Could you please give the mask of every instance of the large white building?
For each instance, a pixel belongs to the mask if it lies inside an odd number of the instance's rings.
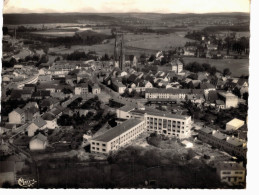
[[[129,119],[121,124],[107,131],[103,134],[94,138],[90,141],[91,149],[90,147],[91,152],[96,153],[107,154],[112,151],[118,150],[121,147],[127,144],[131,141],[133,140],[145,131],[145,121],[140,120],[136,119]]]
[[[190,135],[191,131],[192,121],[190,116],[179,115],[171,114],[160,112],[146,112],[145,117],[146,127],[148,132],[155,132],[158,134],[163,134],[170,137],[175,137],[181,139],[188,138]]]

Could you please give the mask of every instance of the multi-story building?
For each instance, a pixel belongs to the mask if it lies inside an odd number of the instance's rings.
[[[88,90],[89,92],[88,87],[88,83],[82,83],[78,84],[75,88],[75,95],[81,95],[88,94]]]
[[[247,147],[246,146],[246,141],[234,137],[230,137],[227,135],[222,133],[217,130],[214,130],[210,128],[203,128],[198,131],[198,138],[204,141],[229,153],[238,157],[245,158],[246,158]]]
[[[105,132],[105,133],[94,138],[90,141],[91,149],[90,147],[91,152],[95,153],[108,154],[109,152],[118,150],[121,147],[127,144],[136,138],[145,131],[145,121],[140,120],[136,119],[130,119],[113,128]]]
[[[148,99],[163,99],[179,101],[184,101],[187,99],[193,101],[200,99],[204,100],[204,90],[200,89],[183,89],[165,88],[147,88],[145,92],[145,98]]]
[[[220,181],[226,183],[230,185],[237,185],[244,184],[245,182],[245,168],[239,164],[235,162],[231,161],[229,162],[223,162],[218,164],[217,169],[217,173],[220,178]]]
[[[190,132],[192,124],[192,121],[190,116],[179,115],[171,114],[160,112],[146,112],[145,117],[146,127],[148,132],[155,132],[159,134],[163,134],[170,137],[176,137],[180,139],[186,138],[190,136]]]

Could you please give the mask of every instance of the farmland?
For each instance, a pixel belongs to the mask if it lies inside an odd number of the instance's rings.
[[[203,63],[207,63],[211,65],[211,66],[215,66],[218,70],[222,71],[226,68],[229,68],[232,73],[232,76],[236,76],[247,75],[249,74],[249,59],[217,59],[199,58],[195,58],[188,57],[184,58],[183,59],[186,65],[187,64],[190,62],[194,62],[195,61],[201,64]]]
[[[152,54],[155,51],[164,50],[168,50],[171,48],[183,46],[185,45],[186,41],[192,41],[192,40],[182,37],[184,36],[180,33],[176,33],[164,35],[160,35],[147,33],[143,34],[137,34],[127,33],[129,34],[125,34],[124,38],[126,47],[126,53],[129,54],[134,54],[138,56],[142,53]],[[75,45],[68,49],[64,47],[59,47],[51,48],[50,51],[53,52],[61,54],[70,53],[71,53],[75,50],[82,50],[86,52],[91,51],[95,51],[100,54],[102,55],[105,53],[110,54],[108,55],[113,55],[114,43],[114,39],[110,39],[107,43],[103,44],[98,44],[90,46],[77,46]],[[138,50],[135,49],[141,49],[141,52]]]

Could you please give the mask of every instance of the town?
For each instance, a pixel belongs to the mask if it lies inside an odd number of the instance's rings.
[[[39,188],[59,187],[66,188],[115,188],[216,188],[245,188],[246,184],[248,101],[248,76],[245,71],[242,76],[232,73],[238,60],[248,60],[249,52],[249,37],[239,35],[233,32],[216,35],[211,31],[188,31],[185,35],[189,40],[182,46],[163,50],[159,48],[143,49],[129,45],[126,39],[129,33],[124,29],[112,29],[112,37],[101,40],[103,44],[112,40],[112,51],[101,53],[76,49],[69,54],[58,53],[46,46],[43,39],[36,40],[28,38],[28,32],[33,30],[28,27],[20,26],[13,29],[3,26],[2,86],[0,144],[0,186],[19,188],[17,181],[20,177],[38,181],[32,187]],[[209,63],[211,59],[223,64],[222,70]],[[229,25],[229,21],[222,19],[221,24]],[[223,67],[227,59],[231,66]],[[194,22],[186,19],[184,25]],[[135,53],[127,52],[135,49]]]

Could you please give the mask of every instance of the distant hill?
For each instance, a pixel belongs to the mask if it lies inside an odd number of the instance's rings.
[[[116,18],[109,16],[103,16],[95,14],[80,14],[74,13],[76,14],[71,13],[65,14],[54,13],[52,14],[3,14],[3,23],[4,25],[9,24],[32,24],[61,23],[77,23],[80,21],[88,20],[89,21],[107,22],[111,22],[116,20]]]
[[[245,19],[249,19],[250,15],[249,13],[242,13],[237,12],[233,13],[217,13],[197,14],[191,13],[181,14],[171,13],[173,14],[150,13],[42,13],[38,14],[34,13],[28,14],[3,14],[3,24],[29,24],[64,23],[78,23],[81,21],[106,22],[109,23],[119,22],[126,18],[145,20],[162,21],[169,21],[173,19],[198,18],[196,17],[212,18],[210,19],[221,17],[229,19],[230,18]]]

